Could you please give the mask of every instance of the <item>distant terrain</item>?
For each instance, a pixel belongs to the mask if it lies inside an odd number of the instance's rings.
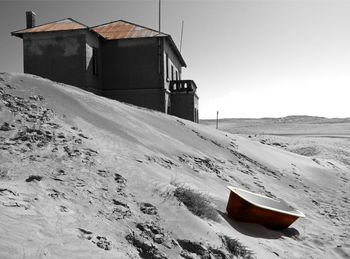
[[[315,124],[303,120],[297,125],[293,123],[268,123],[268,119],[237,123],[220,123],[220,130],[216,130],[210,121],[208,126],[194,123],[158,112],[107,99],[68,85],[58,83],[32,75],[0,73],[0,258],[153,258],[158,259],[189,258],[350,258],[350,174],[348,124],[345,119],[327,123],[320,117]],[[228,196],[228,184],[276,199],[282,199],[307,215],[283,230],[271,230],[259,225],[239,222],[228,218],[225,213]],[[285,121],[301,118],[291,117]],[[295,134],[281,136],[276,134]]]
[[[299,134],[304,135],[321,135],[325,134],[336,135],[346,135],[350,136],[350,118],[329,118],[310,116],[286,116],[288,117],[276,118],[246,119],[245,118],[229,119],[219,119],[219,129],[238,134],[254,134],[277,135],[295,135]],[[201,124],[213,126],[216,126],[216,120],[201,120]]]
[[[253,141],[257,141],[263,144],[273,146],[305,156],[312,157],[315,161],[319,158],[338,161],[350,168],[350,118],[329,118],[310,116],[286,116],[288,117],[276,118],[246,119],[224,119],[219,121],[219,129],[225,131],[247,137]],[[200,123],[212,127],[216,127],[216,120],[204,120]]]

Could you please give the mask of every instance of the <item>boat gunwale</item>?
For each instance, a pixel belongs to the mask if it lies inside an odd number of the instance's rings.
[[[245,190],[231,186],[227,186],[228,189],[233,192],[241,198],[251,204],[255,206],[260,208],[269,210],[280,213],[303,218],[305,217],[305,214],[302,212],[294,208],[295,213],[291,212],[287,212],[287,211],[274,208],[267,206],[262,205],[251,201],[243,197],[238,193],[234,190],[237,190],[248,193],[258,196],[268,199],[278,202],[278,200],[272,198],[259,194],[255,193]]]

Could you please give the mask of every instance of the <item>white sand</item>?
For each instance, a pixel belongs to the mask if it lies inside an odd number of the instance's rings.
[[[19,74],[13,75],[1,74],[0,86],[6,94],[25,97],[40,95],[44,97],[42,105],[53,110],[51,121],[59,125],[58,129],[44,123],[42,127],[49,129],[56,134],[55,141],[49,141],[42,147],[27,148],[25,141],[11,141],[22,125],[32,125],[22,110],[15,115],[0,99],[0,126],[5,122],[15,124],[11,131],[1,131],[0,174],[0,258],[139,258],[139,251],[124,237],[132,232],[139,233],[136,223],[151,222],[161,229],[166,240],[161,244],[152,243],[169,258],[180,258],[181,248],[170,240],[186,239],[201,243],[206,247],[223,248],[219,235],[226,235],[237,239],[254,252],[257,258],[350,258],[349,177],[349,168],[339,162],[337,166],[328,166],[326,157],[320,157],[320,164],[311,157],[306,157],[272,145],[261,144],[259,140],[220,131],[164,114],[106,99],[81,90],[32,76]],[[257,225],[225,220],[222,216],[219,223],[197,217],[170,195],[175,182],[182,183],[210,196],[217,209],[224,214],[229,191],[225,186],[230,185],[272,197],[281,198],[304,213],[307,217],[298,220],[286,231],[273,231]],[[153,204],[158,209],[158,215],[144,214],[140,209],[144,202]],[[25,181],[31,175],[43,176],[41,180]],[[16,89],[7,88],[7,83]],[[14,121],[21,117],[23,122]],[[60,132],[64,137],[57,138]]]

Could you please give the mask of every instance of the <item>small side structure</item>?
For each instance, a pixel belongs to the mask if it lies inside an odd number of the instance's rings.
[[[198,115],[198,97],[196,93],[197,87],[193,80],[176,80],[170,81],[171,103],[171,107],[168,108],[173,115],[189,120],[196,122],[199,120]]]
[[[24,72],[44,77],[56,81],[76,86],[106,97],[170,114],[198,123],[198,103],[197,88],[193,80],[182,80],[182,68],[187,65],[170,35],[146,27],[122,20],[112,22],[92,27],[87,26],[71,18],[56,21],[41,25],[35,27],[35,14],[27,11],[27,28],[10,33],[13,35],[23,39],[23,56]]]

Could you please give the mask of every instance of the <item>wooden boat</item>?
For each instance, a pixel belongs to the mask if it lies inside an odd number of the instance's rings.
[[[305,215],[282,200],[276,200],[268,197],[230,186],[228,186],[230,193],[226,210],[228,216],[236,220],[240,221],[260,224],[272,229],[279,229],[286,228],[292,224],[296,220],[300,217],[305,217]]]

